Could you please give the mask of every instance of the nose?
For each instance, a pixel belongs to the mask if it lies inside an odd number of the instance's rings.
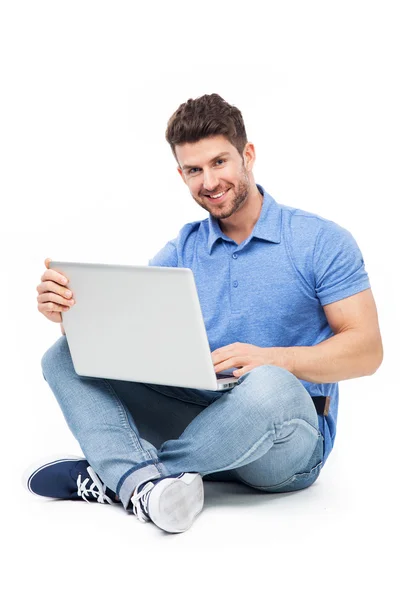
[[[212,169],[204,169],[203,172],[203,186],[206,190],[211,192],[215,190],[218,186],[219,181],[217,177],[215,171],[214,173]]]

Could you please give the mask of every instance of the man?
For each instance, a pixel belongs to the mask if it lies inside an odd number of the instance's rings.
[[[174,240],[169,241],[148,265],[191,268],[194,273],[216,373],[230,368],[240,381],[230,391],[220,392],[82,377],[74,372],[66,338],[62,336],[42,357],[42,372],[58,401],[69,426],[86,457],[64,457],[29,468],[25,482],[31,492],[44,496],[110,502],[119,500],[142,521],[151,521],[167,532],[187,531],[203,507],[203,479],[239,482],[265,492],[287,492],[306,488],[316,480],[334,444],[338,406],[338,381],[373,374],[382,362],[383,351],[376,309],[362,255],[349,231],[315,214],[278,204],[254,179],[255,148],[247,139],[241,112],[213,93],[182,104],[169,120],[166,136],[178,165],[178,171],[195,201],[209,213],[208,218],[185,225]],[[74,303],[60,274],[48,268],[38,287],[38,309],[53,321],[61,323],[61,313]]]

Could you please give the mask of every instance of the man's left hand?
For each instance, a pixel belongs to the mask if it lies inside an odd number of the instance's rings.
[[[290,358],[288,354],[288,348],[262,348],[254,345],[237,342],[214,350],[211,354],[213,360],[214,368],[216,373],[235,367],[240,367],[233,371],[233,376],[238,377],[250,371],[254,368],[266,364],[271,364],[291,370]]]

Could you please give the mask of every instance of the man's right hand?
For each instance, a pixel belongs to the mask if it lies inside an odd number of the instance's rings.
[[[50,269],[49,270],[50,258],[46,258],[45,261],[46,270],[41,277],[41,282],[37,287],[38,294],[37,298],[38,302],[38,310],[47,318],[52,322],[61,323],[62,319],[61,312],[67,311],[74,303],[72,291],[67,288],[68,280],[60,272]]]

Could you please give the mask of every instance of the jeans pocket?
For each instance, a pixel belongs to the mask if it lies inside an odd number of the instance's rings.
[[[295,474],[285,481],[277,485],[260,488],[267,492],[276,493],[281,493],[295,491],[307,488],[314,483],[319,476],[323,465],[324,441],[324,437],[320,431],[319,434],[316,446],[308,464],[303,472]]]

